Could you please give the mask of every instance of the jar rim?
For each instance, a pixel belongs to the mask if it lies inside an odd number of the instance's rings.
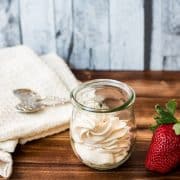
[[[81,84],[77,87],[72,90],[70,94],[72,104],[77,106],[82,109],[86,111],[98,113],[107,113],[114,112],[126,109],[132,105],[134,104],[136,96],[135,92],[132,87],[131,87],[125,83],[122,82],[117,80],[109,79],[94,79],[96,80],[91,80]],[[83,89],[89,87],[94,84],[98,84],[96,83],[104,83],[106,85],[111,85],[113,87],[117,87],[122,89],[122,86],[129,90],[130,94],[130,95],[126,101],[121,105],[108,110],[106,109],[98,109],[91,107],[89,107],[79,102],[76,98],[77,93]]]

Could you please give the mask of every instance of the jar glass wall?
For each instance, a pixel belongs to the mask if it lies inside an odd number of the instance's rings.
[[[100,80],[95,80],[84,83],[72,91],[71,95],[71,99],[74,107],[73,112],[72,118],[70,122],[70,132],[71,144],[74,151],[78,158],[85,164],[93,168],[101,170],[111,169],[118,166],[127,160],[130,155],[132,151],[135,140],[135,123],[134,108],[135,94],[132,88],[131,88],[124,83],[115,80],[103,79],[98,79]]]

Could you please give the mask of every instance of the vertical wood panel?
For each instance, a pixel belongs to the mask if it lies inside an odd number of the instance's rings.
[[[69,60],[72,50],[72,42],[73,38],[72,33],[72,0],[54,0],[54,7],[55,13],[54,11],[55,17],[55,24],[56,38],[56,42],[57,52],[59,56],[60,56],[67,61]]]
[[[153,0],[153,14],[152,37],[151,54],[151,64],[150,69],[153,70],[162,70],[163,63],[162,50],[162,36],[161,38],[162,30],[162,0]]]
[[[38,54],[41,54],[46,53],[50,51],[55,51],[56,47],[55,38],[54,16],[53,5],[53,1],[51,0],[20,0],[20,7],[21,13],[20,11],[21,17],[21,24],[23,39],[23,43],[29,46],[35,50]]]
[[[19,19],[19,15],[18,0],[9,1],[5,0],[0,0],[0,47],[12,46],[15,45],[20,44],[20,36]]]
[[[175,34],[180,35],[180,0],[167,1],[167,0],[166,0],[167,2],[166,3],[168,7],[168,11],[167,15],[169,16],[168,21],[168,26],[169,32]]]
[[[144,17],[143,4],[144,0],[98,0],[94,1],[90,0],[15,0],[0,0],[0,47],[12,46],[18,44],[23,43],[33,48],[38,54],[42,54],[57,50],[57,53],[73,66],[78,69],[101,69],[143,70],[144,62]],[[153,21],[150,70],[180,70],[180,0],[175,0],[171,1],[167,0],[153,0]]]
[[[152,39],[153,39],[152,48],[151,69],[154,70],[180,70],[180,50],[179,52],[180,46],[180,14],[179,16],[180,8],[180,1],[176,0],[172,1],[166,0],[154,0],[154,6],[153,10],[154,14],[153,18],[154,22],[153,34]]]
[[[163,36],[162,41],[162,45],[163,65],[163,70],[180,70],[180,51],[179,53],[180,45],[180,1],[178,0],[171,1],[165,0],[167,1],[163,1],[162,12],[163,10],[162,16],[163,14],[163,22],[162,27],[163,25],[163,30],[162,34]]]
[[[98,0],[94,1],[90,0],[74,0],[73,3],[73,49],[72,54],[70,59],[70,63],[76,68],[83,69],[109,69],[109,42],[108,15],[108,11],[109,5],[108,0]]]
[[[144,17],[143,4],[143,0],[110,0],[110,18],[111,40],[111,69],[121,69],[128,70],[126,69],[142,70],[144,65],[144,59],[143,55],[144,45]]]
[[[162,36],[163,34],[162,49],[162,56],[180,56],[180,35],[163,33]]]
[[[178,56],[168,56],[170,57],[166,56],[165,56],[163,60],[163,70],[172,70],[176,71],[180,70],[180,57]]]

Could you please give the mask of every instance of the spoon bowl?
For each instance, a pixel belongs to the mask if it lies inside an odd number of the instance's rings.
[[[36,92],[30,89],[15,89],[13,92],[16,97],[20,100],[20,103],[16,105],[16,110],[17,108],[18,112],[27,113],[34,113],[42,110],[49,106],[55,106],[64,104],[69,102],[69,100],[67,99],[62,98],[54,96],[48,96],[43,98]]]

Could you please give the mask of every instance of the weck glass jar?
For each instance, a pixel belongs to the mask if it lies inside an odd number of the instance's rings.
[[[105,170],[114,168],[126,161],[131,154],[135,140],[135,120],[134,111],[135,93],[133,89],[124,83],[115,80],[105,79],[98,79],[83,83],[78,87],[72,91],[71,96],[71,100],[73,104],[73,113],[72,118],[70,122],[70,132],[71,144],[74,151],[78,158],[85,164],[93,168],[100,170]]]

